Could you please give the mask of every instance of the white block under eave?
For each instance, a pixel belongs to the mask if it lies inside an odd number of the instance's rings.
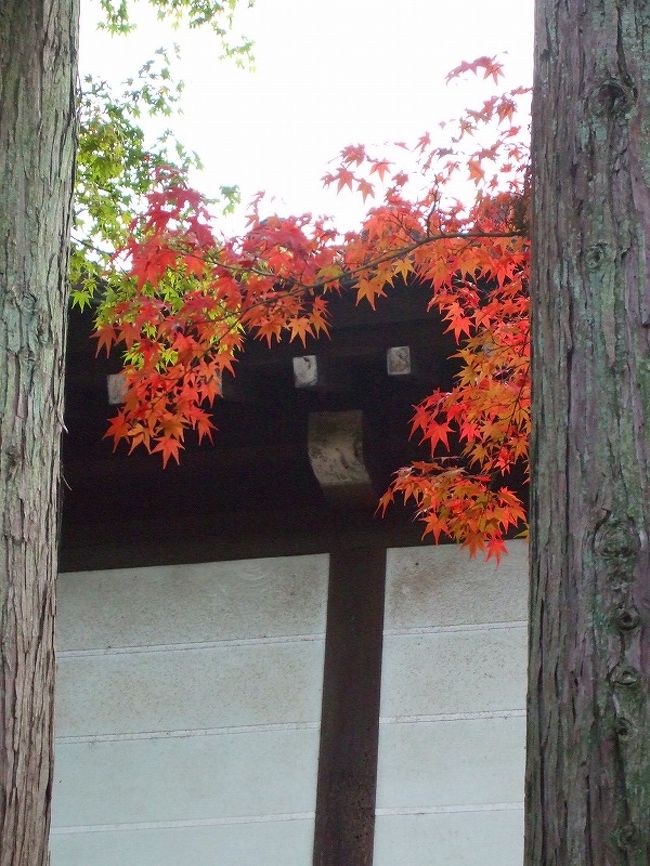
[[[410,346],[397,346],[391,347],[386,351],[386,362],[387,374],[390,376],[406,376],[410,375],[412,371]]]
[[[318,360],[316,355],[307,355],[292,358],[292,363],[294,378],[294,384],[296,388],[308,388],[315,387],[318,383]]]
[[[107,392],[108,402],[111,406],[123,404],[126,400],[127,390],[127,384],[126,379],[123,373],[108,374],[106,378],[107,384]]]

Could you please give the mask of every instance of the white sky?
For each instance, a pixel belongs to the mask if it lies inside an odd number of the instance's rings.
[[[256,0],[256,5],[239,13],[240,28],[255,42],[256,71],[237,70],[232,62],[218,60],[219,50],[212,32],[179,32],[155,21],[144,0],[128,0],[140,25],[134,36],[113,38],[94,29],[99,12],[97,0],[82,0],[81,67],[116,82],[132,74],[161,45],[179,42],[184,56],[180,72],[186,83],[182,116],[168,121],[184,144],[200,154],[206,168],[194,183],[209,196],[221,185],[239,184],[244,205],[259,188],[276,197],[270,209],[282,214],[306,212],[333,214],[340,226],[347,227],[364,212],[360,196],[323,190],[321,178],[340,149],[347,144],[402,140],[410,142],[483,96],[481,85],[444,84],[444,75],[459,63],[482,55],[503,54],[507,88],[530,83],[532,75],[533,0],[403,0],[399,3],[378,0]]]

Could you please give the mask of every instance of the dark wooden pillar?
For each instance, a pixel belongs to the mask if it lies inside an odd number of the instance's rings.
[[[384,606],[386,552],[383,547],[362,547],[330,553],[330,567],[324,678],[314,852],[313,866],[372,866],[373,854]]]

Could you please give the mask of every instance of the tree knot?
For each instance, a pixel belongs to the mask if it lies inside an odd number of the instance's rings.
[[[620,118],[626,116],[634,105],[636,101],[636,95],[635,88],[617,79],[609,79],[601,84],[593,91],[590,103],[592,113],[598,117],[609,117]]]
[[[638,684],[640,680],[640,676],[639,671],[630,665],[623,665],[618,666],[613,670],[611,678],[613,684],[620,686],[627,687],[633,686]]]
[[[594,548],[596,553],[605,560],[615,562],[628,561],[636,557],[639,547],[639,540],[632,521],[620,519],[610,516],[597,527],[594,539]]]

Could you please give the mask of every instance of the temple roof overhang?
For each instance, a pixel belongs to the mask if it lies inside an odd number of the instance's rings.
[[[114,408],[109,403],[109,388],[120,368],[120,357],[95,358],[91,339],[92,315],[73,312],[70,317],[66,387],[66,432],[63,442],[63,508],[60,568],[71,570],[316,552],[384,540],[386,545],[417,544],[422,533],[410,514],[397,507],[383,520],[374,515],[376,501],[394,471],[415,457],[426,457],[408,437],[411,407],[434,389],[451,385],[453,342],[435,312],[426,312],[430,292],[426,287],[400,285],[377,303],[377,310],[355,305],[353,293],[331,301],[331,337],[306,343],[282,343],[271,348],[251,340],[238,361],[236,378],[224,380],[224,397],[214,404],[214,420],[218,428],[213,444],[196,445],[189,436],[179,465],[170,463],[164,471],[158,456],[113,449],[103,435]]]

